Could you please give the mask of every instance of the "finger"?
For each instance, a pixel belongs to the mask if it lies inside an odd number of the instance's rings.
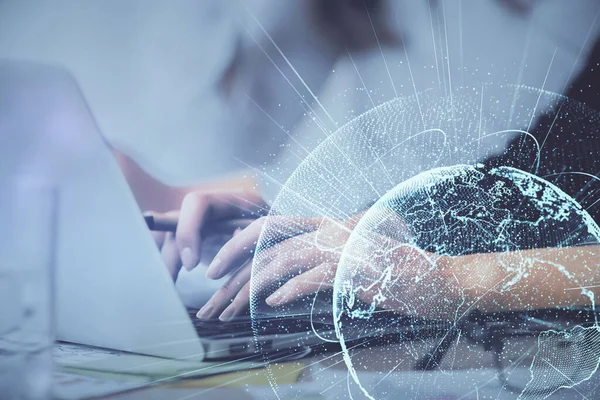
[[[237,294],[229,306],[223,311],[219,317],[220,321],[228,321],[237,316],[244,314],[247,310],[249,305],[250,297],[250,282],[247,282],[240,288]]]
[[[187,270],[190,270],[197,266],[200,260],[201,242],[200,232],[205,223],[209,213],[211,200],[208,195],[204,193],[192,192],[185,196],[182,204],[176,234],[176,239],[182,263]]]
[[[313,293],[317,293],[318,291],[332,288],[337,268],[337,265],[332,263],[324,263],[306,272],[301,274],[290,280],[283,285],[266,299],[266,303],[270,306],[275,307],[286,304]]]
[[[277,216],[268,216],[259,218],[225,244],[212,261],[206,273],[208,278],[213,279],[219,279],[236,268],[253,255],[261,233],[264,233],[263,242],[267,245],[274,245],[292,237],[308,232],[314,231],[319,225],[322,219],[312,218],[289,217]]]
[[[175,281],[180,270],[182,264],[180,258],[179,250],[173,233],[169,232],[170,233],[166,233],[164,242],[161,251],[161,256],[171,277]]]
[[[262,208],[251,195],[243,192],[217,192],[209,193],[196,191],[186,195],[182,203],[177,229],[176,237],[180,252],[180,256],[185,267],[190,270],[197,266],[201,258],[202,229],[210,220],[237,217],[255,214],[255,210]]]
[[[165,232],[151,231],[151,234],[155,243],[160,250],[163,246],[166,238],[166,234]]]
[[[219,251],[210,264],[206,272],[206,276],[210,279],[220,279],[232,270],[238,267],[248,260],[252,256],[258,239],[263,226],[267,218],[259,218],[226,243],[223,246]]]
[[[201,310],[197,313],[197,317],[203,319],[208,319],[213,318],[220,314],[224,309],[228,307],[243,287],[250,281],[252,269],[252,262],[247,262],[229,278],[227,282],[220,287],[217,291],[209,300]]]
[[[255,264],[255,286],[261,292],[273,292],[275,289],[294,277],[313,269],[323,263],[326,258],[314,247],[306,247],[293,251],[285,251],[276,257],[267,264]]]

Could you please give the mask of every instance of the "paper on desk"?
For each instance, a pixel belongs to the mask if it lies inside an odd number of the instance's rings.
[[[109,372],[119,374],[151,377],[156,380],[163,380],[206,376],[210,375],[261,367],[263,364],[252,362],[203,362],[167,359],[130,353],[108,350],[73,344],[59,343],[54,348],[54,360],[57,366],[64,368],[74,368],[83,370]]]
[[[79,364],[121,355],[122,352],[114,350],[103,349],[80,345],[59,342],[55,344],[53,351],[53,359],[56,364],[61,365],[72,365]]]
[[[212,387],[229,388],[236,388],[252,386],[270,386],[271,382],[264,368],[259,370],[230,372],[214,376],[206,377],[198,379],[190,379],[175,383],[173,386],[178,388],[185,387],[208,388]],[[269,373],[276,377],[279,384],[295,384],[304,369],[304,364],[296,363],[284,363],[271,366]]]

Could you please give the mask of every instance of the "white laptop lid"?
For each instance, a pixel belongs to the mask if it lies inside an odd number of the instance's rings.
[[[77,85],[69,74],[61,69],[38,64],[0,60],[0,174],[30,173],[58,181],[60,202],[58,219],[57,278],[57,335],[60,340],[166,357],[203,359],[203,348],[170,279],[128,186],[107,145],[100,134]]]

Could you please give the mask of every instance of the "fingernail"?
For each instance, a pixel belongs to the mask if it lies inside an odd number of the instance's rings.
[[[197,318],[204,319],[208,318],[211,314],[213,310],[213,307],[211,302],[210,302],[206,304],[197,312]]]
[[[281,291],[277,291],[272,294],[265,300],[268,305],[274,307],[274,306],[278,306],[284,303],[285,301],[285,294]]]
[[[189,271],[193,269],[196,266],[195,257],[190,247],[185,247],[181,252],[181,260],[184,267]]]
[[[217,279],[219,275],[220,271],[220,266],[222,262],[221,258],[216,257],[218,258],[213,259],[206,272],[206,277],[210,279]]]
[[[236,309],[235,307],[231,305],[223,311],[224,312],[220,315],[219,319],[224,322],[229,321],[233,318],[236,311]]]

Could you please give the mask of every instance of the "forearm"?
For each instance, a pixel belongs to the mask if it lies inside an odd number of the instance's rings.
[[[165,212],[179,209],[185,196],[194,191],[210,192],[221,191],[239,192],[241,197],[245,197],[254,203],[261,203],[257,206],[263,206],[261,197],[256,187],[254,179],[242,175],[230,177],[217,182],[208,183],[196,186],[176,187],[170,186],[163,183],[154,178],[137,165],[133,160],[122,153],[112,150],[134,195],[141,210],[150,210],[158,212]]]
[[[449,258],[452,273],[457,281],[462,295],[469,307],[476,308],[486,312],[526,309],[536,309],[578,305],[592,305],[593,296],[600,294],[600,287],[598,283],[600,264],[600,246],[588,246],[584,247],[556,248],[537,249],[515,252],[480,254]]]

